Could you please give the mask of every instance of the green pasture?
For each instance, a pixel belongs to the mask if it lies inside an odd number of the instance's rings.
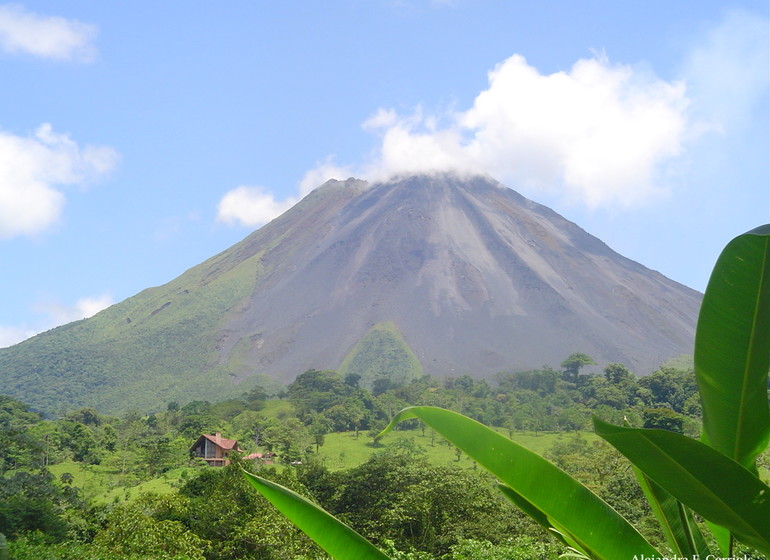
[[[59,481],[64,473],[72,474],[72,486],[82,489],[85,498],[97,504],[103,504],[129,500],[143,493],[154,493],[165,494],[173,492],[183,481],[184,477],[189,476],[200,467],[180,467],[164,473],[158,477],[134,486],[126,486],[121,484],[119,474],[99,465],[86,465],[76,462],[69,461],[49,466],[48,469]]]
[[[434,465],[453,465],[471,469],[477,467],[465,454],[458,456],[455,447],[429,429],[415,429],[389,432],[377,445],[365,432],[360,432],[357,438],[355,432],[332,433],[325,436],[323,444],[315,456],[324,466],[333,471],[353,468],[363,463],[374,453],[385,452],[396,447],[408,450],[412,449],[416,456],[424,456]],[[85,498],[97,504],[104,504],[130,500],[144,493],[152,492],[164,494],[172,492],[197,470],[204,467],[180,467],[167,472],[156,478],[134,485],[125,485],[120,474],[109,468],[101,465],[85,465],[72,460],[47,467],[59,481],[64,473],[72,474],[71,484],[82,490]],[[553,432],[513,432],[512,440],[542,455],[555,442],[576,437],[577,433]],[[590,442],[598,438],[592,432],[580,432],[580,436]],[[279,415],[278,405],[273,405],[276,409],[269,412]],[[507,431],[500,429],[506,436]]]
[[[394,445],[407,448],[416,447],[415,453],[420,453],[420,448],[431,463],[438,466],[451,464],[469,468],[475,468],[473,462],[464,455],[458,456],[454,446],[450,445],[445,439],[428,429],[424,431],[418,430],[393,431],[385,435],[377,444],[364,432],[360,432],[357,438],[355,432],[344,432],[325,435],[324,443],[319,449],[317,457],[329,470],[341,470],[355,467],[363,463],[374,453],[385,451]],[[541,455],[552,446],[554,442],[572,438],[578,435],[590,442],[599,439],[593,432],[534,432],[525,431],[511,433],[511,440]],[[507,430],[498,429],[502,433],[508,437]]]

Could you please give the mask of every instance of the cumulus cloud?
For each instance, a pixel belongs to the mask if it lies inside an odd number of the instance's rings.
[[[303,197],[319,186],[331,179],[343,180],[349,178],[355,174],[352,168],[334,164],[331,159],[327,159],[324,163],[319,164],[314,168],[306,172],[299,184],[299,188],[300,196]]]
[[[0,349],[15,344],[33,336],[39,332],[34,330],[23,327],[5,326],[0,325]]]
[[[472,173],[486,172],[509,184],[534,189],[558,189],[591,207],[603,205],[630,205],[647,200],[665,191],[660,181],[665,164],[680,154],[688,131],[687,104],[684,83],[670,83],[624,65],[614,64],[602,55],[576,62],[569,71],[543,75],[520,55],[514,55],[489,72],[489,87],[477,95],[471,109],[438,118],[424,116],[420,110],[405,118],[382,108],[364,126],[382,135],[380,152],[367,169],[367,177],[379,179],[398,174],[447,170]]]
[[[437,117],[424,115],[422,108],[418,107],[413,114],[403,117],[398,115],[395,111],[380,109],[369,119],[363,125],[365,129],[382,135],[379,152],[374,161],[366,166],[365,176],[374,180],[382,180],[394,175],[410,173],[425,173],[452,170],[456,172],[465,171],[481,171],[480,163],[473,160],[464,143],[462,132],[458,126],[439,127]]]
[[[306,172],[298,184],[298,195],[287,197],[281,200],[277,199],[273,193],[261,186],[240,186],[227,192],[218,203],[217,221],[232,225],[251,227],[258,227],[265,224],[278,216],[293,206],[303,197],[322,184],[331,179],[345,179],[352,175],[352,169],[335,165],[331,160],[327,160]]]
[[[568,70],[547,74],[530,65],[522,55],[513,55],[488,72],[488,87],[477,95],[469,109],[430,114],[419,107],[407,115],[382,107],[363,123],[363,129],[379,136],[379,146],[367,161],[355,167],[339,167],[327,161],[307,173],[300,184],[302,196],[329,178],[355,176],[373,181],[383,181],[399,175],[451,171],[462,174],[487,174],[524,193],[550,191],[589,208],[624,208],[646,204],[668,194],[671,180],[687,144],[709,127],[690,117],[690,100],[684,81],[665,81],[648,70],[611,62],[603,52],[596,52],[592,57],[579,60]],[[292,197],[279,202],[266,189],[241,187],[227,194],[220,204],[220,220],[254,226],[267,222],[298,200]]]
[[[230,225],[241,225],[249,227],[258,227],[268,222],[288,209],[296,203],[299,199],[291,197],[281,201],[276,199],[274,195],[265,188],[257,186],[240,186],[224,194],[218,205],[217,221],[223,222]]]
[[[43,124],[28,138],[0,131],[0,239],[35,234],[45,230],[59,219],[66,198],[59,188],[63,185],[83,185],[111,171],[118,160],[117,152],[109,147],[87,145],[81,148],[67,135],[54,132],[50,124]]]
[[[26,326],[14,326],[0,325],[0,348],[13,345],[42,332],[61,325],[74,321],[91,317],[100,311],[112,305],[114,301],[110,295],[105,293],[100,295],[83,297],[76,301],[74,305],[66,305],[55,301],[51,301],[39,304],[35,307],[37,312],[43,316],[37,328]]]
[[[17,4],[0,5],[0,48],[9,53],[24,53],[46,58],[71,61],[88,62],[94,59],[96,52],[93,42],[98,29],[93,25],[60,17],[44,16],[26,10]]]
[[[81,298],[73,305],[67,305],[56,302],[51,302],[39,305],[39,309],[47,315],[48,328],[91,317],[100,311],[107,308],[114,303],[110,294],[102,294],[97,296],[90,296]]]

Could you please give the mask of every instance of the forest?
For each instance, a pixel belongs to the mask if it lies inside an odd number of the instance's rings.
[[[465,375],[441,380],[427,375],[402,386],[380,377],[367,389],[358,375],[310,369],[273,395],[258,387],[235,399],[217,402],[168,403],[165,411],[148,414],[137,411],[116,418],[89,408],[76,409],[56,419],[45,419],[17,400],[0,396],[0,532],[6,536],[12,559],[27,560],[265,559],[328,558],[249,485],[240,472],[245,469],[303,494],[351,526],[394,558],[419,560],[557,558],[566,548],[502,497],[493,478],[423,423],[413,419],[402,422],[391,436],[381,441],[373,439],[401,409],[411,405],[432,405],[461,413],[514,439],[527,436],[538,442],[547,458],[590,488],[636,526],[653,545],[664,547],[666,543],[629,465],[616,450],[590,434],[591,414],[616,424],[659,428],[699,437],[701,411],[693,369],[684,359],[662,366],[651,374],[640,378],[619,363],[599,369],[586,354],[569,355],[558,369],[548,367],[522,372],[502,372],[491,382]],[[190,447],[200,435],[218,433],[238,441],[242,453],[231,453],[229,466],[215,469],[190,456]],[[268,461],[244,459],[254,452],[275,454]],[[766,481],[769,457],[764,453],[758,463]],[[746,558],[764,558],[745,549],[740,549]]]

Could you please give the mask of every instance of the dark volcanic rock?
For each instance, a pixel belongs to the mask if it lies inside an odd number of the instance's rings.
[[[273,271],[258,285],[246,306],[228,315],[227,329],[253,341],[248,358],[254,369],[287,380],[310,367],[336,368],[369,328],[384,321],[395,323],[429,374],[442,375],[469,373],[482,376],[502,370],[557,365],[571,352],[582,351],[602,362],[621,362],[644,374],[668,358],[691,351],[700,294],[613,252],[610,248],[558,214],[484,178],[461,179],[444,175],[415,177],[371,186],[319,221],[297,226],[263,257]],[[222,348],[222,360],[228,361],[227,346]],[[341,188],[332,182],[321,189]]]

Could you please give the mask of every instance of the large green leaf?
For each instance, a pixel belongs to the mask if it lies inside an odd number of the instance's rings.
[[[595,432],[609,442],[650,478],[678,500],[688,506],[708,520],[732,531],[740,540],[765,552],[770,552],[770,488],[743,466],[701,442],[670,431],[653,429],[629,428],[611,425],[594,417]]]
[[[632,465],[633,471],[654,515],[658,520],[671,549],[679,556],[683,558],[696,558],[708,556],[711,552],[701,531],[694,519],[691,510],[685,506],[638,468]],[[628,420],[624,419],[623,426],[630,427]]]
[[[497,484],[503,495],[507,498],[540,525],[547,530],[563,544],[577,552],[582,557],[589,557],[591,552],[581,547],[577,541],[565,528],[560,526],[531,503],[508,486],[504,484]]]
[[[280,485],[244,471],[247,480],[284,515],[336,560],[388,560],[387,556],[358,533],[315,504],[291,490]]]
[[[709,557],[710,551],[701,531],[695,522],[690,510],[659,485],[653,481],[638,468],[634,467],[634,472],[655,516],[658,520],[669,544],[677,555],[684,558]]]
[[[766,225],[735,238],[725,247],[716,264],[705,293],[697,326],[694,357],[696,375],[703,408],[703,441],[751,470],[755,470],[755,458],[766,449],[770,435],[770,414],[768,410],[767,387],[768,368],[770,364],[770,225]]]
[[[456,446],[489,471],[549,520],[552,525],[566,534],[578,544],[580,549],[587,551],[596,559],[616,560],[629,557],[629,553],[659,558],[659,553],[624,519],[608,505],[569,475],[543,458],[479,423],[455,412],[433,407],[410,407],[399,412],[380,436],[389,431],[400,421],[411,418],[418,418]]]

